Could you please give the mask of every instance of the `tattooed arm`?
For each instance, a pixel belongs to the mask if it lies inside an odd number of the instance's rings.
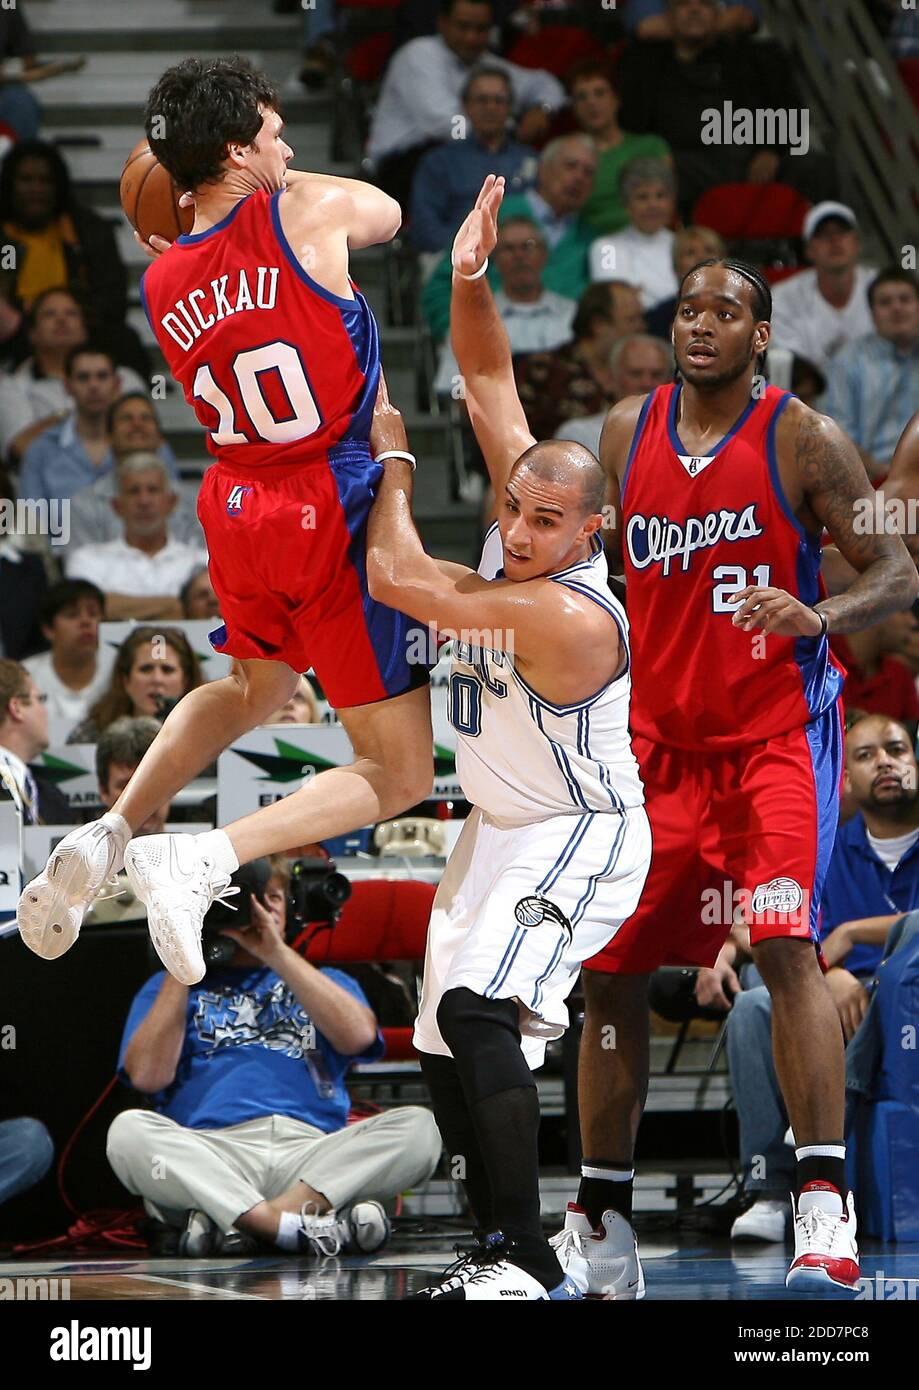
[[[850,589],[820,603],[817,610],[825,616],[831,631],[845,633],[871,626],[891,613],[909,608],[919,593],[919,578],[902,539],[876,524],[875,497],[855,446],[833,420],[802,406],[785,410],[789,418],[784,432],[792,448],[803,508],[828,530],[840,553],[858,574]],[[787,423],[782,419],[779,435],[780,452],[783,443],[781,426]]]

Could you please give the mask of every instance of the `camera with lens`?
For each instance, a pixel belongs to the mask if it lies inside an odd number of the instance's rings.
[[[299,938],[306,924],[334,925],[351,894],[351,885],[348,879],[337,871],[334,861],[318,858],[301,858],[291,864],[284,939],[291,945]],[[253,896],[264,905],[265,890],[272,875],[272,867],[268,859],[262,857],[240,867],[231,875],[231,885],[239,889],[230,903],[214,902],[205,915],[202,928],[202,949],[207,967],[218,967],[228,964],[237,948],[237,941],[223,934],[226,927],[244,931],[251,925]]]

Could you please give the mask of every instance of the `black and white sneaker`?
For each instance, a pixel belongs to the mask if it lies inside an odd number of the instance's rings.
[[[440,1282],[409,1296],[410,1300],[431,1301],[435,1299],[475,1301],[493,1300],[566,1301],[583,1299],[587,1280],[587,1261],[574,1257],[557,1285],[550,1289],[513,1261],[514,1243],[505,1239],[503,1232],[493,1232],[446,1270]]]

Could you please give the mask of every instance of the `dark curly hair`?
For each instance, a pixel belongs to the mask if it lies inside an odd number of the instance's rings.
[[[47,165],[49,174],[54,186],[54,200],[48,221],[52,222],[65,213],[73,211],[74,199],[70,173],[63,157],[57,147],[46,141],[34,139],[21,142],[13,146],[0,164],[0,222],[17,221],[14,188],[17,172],[22,163],[31,159],[42,159]]]
[[[189,58],[166,70],[151,91],[146,105],[144,125],[150,148],[181,190],[195,190],[205,183],[220,181],[229,143],[251,147],[262,124],[264,107],[279,110],[279,98],[269,79],[244,58],[205,60]]]

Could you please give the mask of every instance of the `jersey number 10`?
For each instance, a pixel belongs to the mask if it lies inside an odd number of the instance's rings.
[[[321,425],[321,419],[298,350],[289,343],[276,341],[259,347],[240,352],[233,361],[232,369],[242,402],[257,438],[265,442],[285,443],[308,437]],[[209,404],[218,413],[218,428],[211,433],[214,443],[219,446],[253,442],[250,437],[237,431],[233,403],[215,381],[209,365],[204,363],[196,371],[192,396]],[[272,413],[261,389],[260,374],[277,372],[294,415],[279,421]]]

